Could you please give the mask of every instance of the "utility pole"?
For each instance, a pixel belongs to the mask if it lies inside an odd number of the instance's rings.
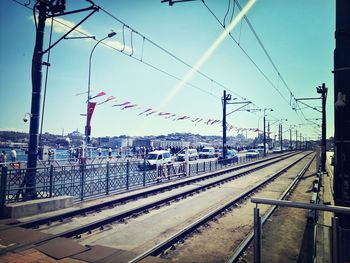
[[[322,85],[322,86],[317,87],[317,93],[321,94],[322,104],[322,131],[321,156],[321,169],[322,171],[326,171],[325,167],[326,159],[326,103],[327,93],[328,89],[326,87],[324,82]]]
[[[280,127],[280,139],[281,153],[283,150],[283,145],[282,130],[282,122],[281,120]]]
[[[298,139],[297,141],[298,137],[298,132],[296,128],[295,133],[295,149],[298,150]]]
[[[334,107],[334,119],[335,121],[334,126],[335,130],[334,139],[335,146],[334,157],[334,199],[336,205],[350,207],[350,133],[350,103],[349,105],[350,91],[349,87],[350,79],[350,1],[346,0],[336,0],[336,26],[335,37],[336,43],[334,53]],[[350,228],[350,215],[338,215],[340,219],[340,225],[348,229]]]
[[[263,156],[266,157],[266,110],[273,111],[273,109],[269,108],[264,108],[263,111],[263,147],[264,151]]]
[[[46,16],[47,4],[44,2],[39,1],[37,4],[37,8],[39,12],[36,31],[36,40],[33,54],[32,63],[32,90],[31,113],[30,118],[29,141],[28,153],[27,166],[27,172],[25,176],[26,188],[25,195],[25,199],[32,199],[36,197],[36,172],[38,153],[38,146],[39,130],[41,98],[42,78],[43,45]]]
[[[226,159],[227,155],[227,148],[226,148],[227,143],[226,139],[227,141],[226,135],[227,137],[227,131],[226,114],[226,109],[227,101],[231,99],[231,95],[227,96],[226,94],[226,90],[224,90],[223,93],[222,103],[223,105],[223,159]]]
[[[290,134],[289,147],[291,151],[292,148],[292,126],[290,126]]]
[[[252,102],[248,101],[236,102],[230,102],[228,101],[235,100],[236,100],[236,98],[232,98],[231,94],[226,94],[226,90],[224,90],[223,93],[222,101],[223,113],[223,122],[222,120],[223,126],[223,159],[226,159],[227,155],[227,126],[226,117],[231,114],[242,109]],[[242,104],[244,105],[228,113],[226,113],[226,108],[227,104]]]
[[[65,9],[65,0],[45,0],[47,1],[37,0],[33,9],[37,9],[39,11],[36,29],[36,38],[32,61],[32,96],[31,105],[28,152],[27,168],[23,184],[25,187],[24,199],[36,199],[36,173],[38,153],[39,135],[40,110],[41,102],[42,74],[43,56],[64,38],[74,30],[89,17],[99,9],[93,4],[90,7],[64,13]],[[45,50],[43,50],[44,32],[46,19],[58,16],[80,12],[89,10],[93,10],[90,14],[72,28],[54,43]]]

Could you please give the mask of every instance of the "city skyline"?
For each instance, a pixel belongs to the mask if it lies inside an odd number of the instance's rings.
[[[210,81],[199,74],[194,74],[189,81],[196,87],[187,86],[176,94],[165,105],[161,104],[188,73],[188,68],[146,42],[133,31],[125,27],[123,40],[123,26],[101,11],[84,22],[79,30],[100,40],[112,30],[118,35],[107,43],[115,49],[99,45],[95,52],[92,65],[92,77],[93,96],[102,91],[107,94],[96,98],[97,106],[92,121],[92,137],[127,134],[143,136],[181,132],[220,135],[223,130],[219,123],[196,123],[195,119],[222,120],[221,98],[223,87],[217,85],[216,80],[234,92],[234,98],[238,94],[262,108],[274,108],[271,119],[288,119],[287,125],[302,124],[297,127],[307,137],[313,137],[316,131],[306,126],[300,111],[298,116],[279,94],[290,100],[290,95],[255,40],[246,23],[242,23],[231,32],[278,89],[278,93],[257,70],[232,40],[226,38],[199,69],[216,81]],[[334,31],[334,4],[327,1],[310,1],[306,4],[301,1],[271,1],[256,1],[247,15],[295,97],[317,97],[316,87],[325,82],[329,89],[327,103],[327,138],[333,135],[333,76],[331,72],[333,67]],[[96,1],[96,3],[151,40],[177,55],[191,65],[195,64],[223,31],[200,1],[169,6],[158,1],[145,3],[141,1],[125,2]],[[5,112],[0,115],[0,128],[28,131],[29,125],[22,121],[24,114],[30,111],[31,90],[30,79],[31,58],[35,36],[34,24],[31,11],[10,0],[1,3],[2,34],[9,37],[1,43],[5,63],[1,63],[0,70]],[[82,132],[85,125],[84,117],[80,116],[86,108],[86,97],[88,57],[95,42],[86,40],[65,40],[53,48],[51,55],[43,131],[59,134],[61,130],[71,131],[77,128]],[[250,135],[255,135],[254,128],[262,130],[262,112],[253,114],[241,111],[228,116],[228,123],[239,128],[251,128]],[[223,20],[227,7],[227,1],[205,1]],[[72,25],[79,22],[86,13],[57,19],[61,23]],[[53,32],[54,41],[60,37],[66,28],[56,22]],[[112,96],[117,99],[114,104],[137,105],[123,110],[109,101],[101,103]],[[304,113],[307,119],[320,118],[319,113],[305,108]],[[149,67],[145,62],[181,78],[177,80]],[[79,4],[66,1],[68,10],[86,7],[87,3]],[[153,115],[147,116],[146,109],[157,110]],[[46,26],[46,45],[48,40],[50,27]],[[232,132],[227,135],[237,135],[237,131]],[[248,1],[241,1],[244,7]],[[16,32],[11,30],[16,24]],[[171,113],[164,116],[158,113]],[[124,54],[118,52],[124,48]],[[165,119],[174,114],[173,118]],[[276,126],[271,129],[276,132]]]

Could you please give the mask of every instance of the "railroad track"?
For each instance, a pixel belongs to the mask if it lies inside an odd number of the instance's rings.
[[[180,199],[219,185],[257,170],[295,155],[296,154],[289,154],[281,157],[270,158],[269,160],[259,161],[249,165],[247,164],[237,167],[228,168],[211,174],[193,178],[188,178],[187,181],[176,182],[170,186],[163,186],[156,189],[148,190],[142,193],[137,193],[128,197],[126,197],[114,200],[109,203],[85,208],[49,218],[41,219],[18,224],[10,227],[35,227],[41,224],[46,224],[55,220],[59,220],[64,221],[64,219],[73,216],[85,214],[88,212],[94,211],[102,207],[106,208],[119,203],[134,200],[138,198],[147,196],[151,194],[155,194],[177,188],[197,182],[210,179],[215,178],[221,175],[217,180],[193,188],[183,192],[174,194],[165,198],[143,205],[125,211],[93,222],[89,224],[71,229],[52,236],[41,239],[34,242],[30,242],[16,245],[0,250],[0,253],[3,254],[8,252],[30,248],[56,238],[63,237],[69,238],[74,237],[79,238],[82,233],[90,233],[95,229],[103,229],[103,226],[118,221],[123,222],[126,218],[146,212],[153,208],[158,208],[162,205],[168,204],[173,201],[177,201]],[[254,165],[254,167],[245,171],[232,175],[223,176],[223,174],[228,173]],[[288,168],[284,168],[280,171],[282,172]]]
[[[168,249],[175,249],[176,243],[183,243],[187,236],[197,231],[201,227],[207,225],[209,221],[214,220],[223,215],[228,211],[229,212],[239,203],[247,198],[267,184],[271,182],[284,173],[293,166],[309,155],[309,153],[281,169],[258,184],[214,210],[210,212],[166,239],[129,261],[129,263],[133,263],[138,262],[148,257],[155,257],[163,254]],[[243,253],[250,243],[253,237],[253,232],[250,232],[246,238],[241,243],[227,262],[236,262]],[[289,186],[284,192],[281,197],[281,199],[285,198],[295,187],[315,157],[313,157],[304,167]],[[265,222],[271,216],[275,209],[273,206],[264,216],[262,222]]]
[[[84,216],[88,213],[99,211],[113,207],[120,204],[124,204],[128,202],[137,200],[137,199],[146,197],[181,187],[191,184],[209,179],[220,176],[224,174],[240,170],[252,166],[259,165],[258,167],[254,167],[254,169],[261,169],[267,166],[285,159],[295,155],[298,153],[288,153],[281,155],[272,157],[232,167],[225,168],[221,170],[206,174],[198,176],[186,178],[182,180],[178,180],[177,182],[171,182],[171,184],[164,184],[158,187],[151,189],[147,189],[143,191],[135,193],[98,204],[96,204],[81,208],[71,211],[65,212],[42,218],[30,220],[30,221],[9,224],[8,227],[4,227],[0,229],[0,231],[6,230],[15,227],[32,228],[37,229],[41,225],[51,224],[57,221],[62,222],[67,219],[77,216]],[[245,173],[253,172],[253,168],[250,170]]]

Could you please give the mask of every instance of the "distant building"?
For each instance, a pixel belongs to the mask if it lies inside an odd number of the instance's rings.
[[[178,140],[156,140],[152,142],[154,147],[160,147],[164,149],[170,148],[172,147],[176,147],[183,148],[188,147],[190,146],[190,142],[186,141]]]
[[[98,143],[100,147],[110,147],[110,137],[99,137],[98,139]]]
[[[133,146],[136,147],[144,147],[148,148],[152,146],[151,144],[151,140],[149,139],[137,138],[139,139],[134,139],[133,142]]]

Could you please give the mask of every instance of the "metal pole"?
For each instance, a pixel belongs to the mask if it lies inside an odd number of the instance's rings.
[[[331,246],[332,259],[332,263],[336,263],[340,262],[339,257],[339,218],[337,217],[332,217],[332,222],[331,229],[332,233]]]
[[[126,167],[126,189],[129,190],[129,182],[130,168],[130,164],[129,160],[127,160]]]
[[[108,36],[98,41],[94,46],[90,54],[89,59],[88,78],[88,90],[87,101],[86,120],[85,133],[85,137],[86,147],[90,140],[91,131],[91,127],[88,125],[89,121],[90,112],[89,109],[91,96],[90,95],[91,88],[90,84],[91,76],[91,66],[92,56],[95,49],[99,43],[108,38]]]
[[[25,199],[36,199],[36,172],[38,152],[38,146],[39,126],[41,99],[42,75],[43,44],[44,37],[44,33],[46,16],[46,9],[47,7],[45,3],[40,1],[37,5],[39,12],[37,27],[36,32],[36,41],[34,50],[33,54],[32,65],[32,92],[31,111],[30,120],[29,139],[29,143],[27,165],[27,171],[25,177],[26,188],[25,193]]]
[[[91,77],[91,66],[92,56],[95,49],[101,42],[108,38],[110,38],[116,35],[116,33],[115,32],[111,32],[105,37],[98,41],[94,46],[90,54],[89,59],[88,81],[88,87],[87,104],[86,119],[85,134],[85,138],[86,146],[87,146],[90,140],[91,130],[91,126],[89,126],[89,124],[90,110],[89,110],[91,95],[90,97],[91,85],[90,87],[91,81],[90,83]]]
[[[322,158],[321,167],[322,171],[325,171],[326,155],[326,107],[327,89],[324,82],[321,87],[322,95]]]
[[[264,110],[263,125],[263,137],[264,151],[264,155],[262,156],[266,157],[266,126],[265,128],[266,124],[265,109]]]
[[[226,159],[226,133],[227,129],[226,120],[226,98],[227,100],[226,94],[226,90],[224,90],[223,93],[222,103],[223,105],[223,159]]]
[[[283,142],[282,133],[283,135],[282,130],[282,122],[281,120],[280,129],[280,139],[281,153],[283,150]]]
[[[260,263],[261,261],[261,244],[262,246],[261,239],[261,219],[258,206],[257,208],[256,206],[254,209],[254,263]]]
[[[53,175],[54,167],[51,163],[49,171],[49,195],[50,199],[52,197],[53,189]]]
[[[1,181],[0,198],[0,210],[2,213],[2,210],[6,202],[6,196],[7,180],[8,170],[7,166],[3,166],[1,169]]]
[[[291,151],[292,148],[292,128],[290,125],[290,138],[289,147]]]

